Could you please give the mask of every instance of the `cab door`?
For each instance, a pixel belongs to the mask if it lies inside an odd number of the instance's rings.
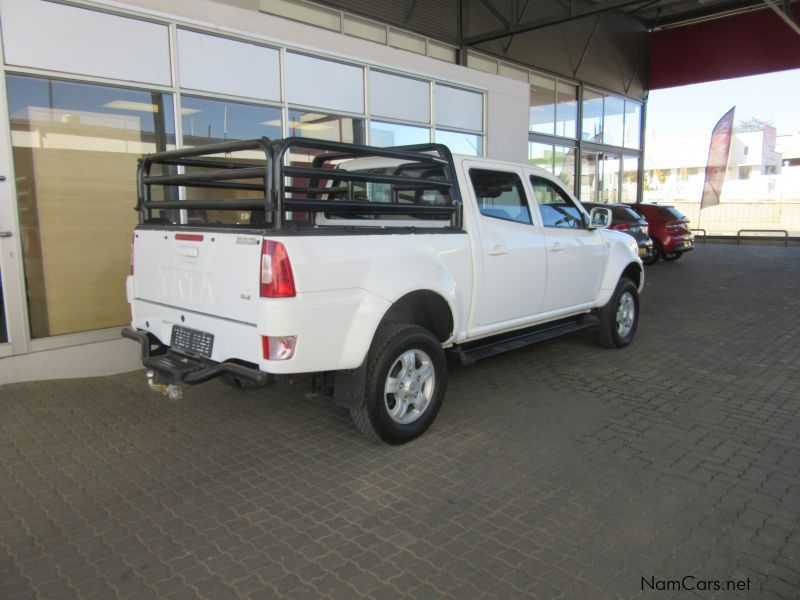
[[[523,182],[524,174],[522,168],[508,167],[497,168],[493,165],[465,162],[466,179],[469,183],[471,199],[478,210],[472,211],[476,217],[480,240],[476,257],[481,262],[482,275],[477,283],[473,321],[480,328],[528,317],[539,313],[543,300],[547,266],[546,259],[545,240],[540,227],[535,222]]]
[[[607,250],[601,231],[588,229],[586,215],[574,199],[557,183],[531,172],[529,178],[534,199],[541,217],[546,244],[547,268],[547,287],[541,309],[543,311],[566,311],[593,303],[597,298],[605,267]]]

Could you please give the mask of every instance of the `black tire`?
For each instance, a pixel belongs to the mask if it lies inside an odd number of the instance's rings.
[[[638,325],[639,311],[639,299],[636,285],[629,278],[621,277],[614,293],[609,301],[599,312],[601,324],[597,332],[597,341],[603,347],[615,349],[626,347],[632,342]],[[627,323],[628,319],[624,309],[620,308],[621,303],[632,301],[633,311],[630,323]],[[626,326],[621,326],[617,319],[620,312]]]
[[[655,248],[650,256],[642,259],[643,264],[647,266],[649,266],[655,264],[659,259],[659,255]]]
[[[388,323],[378,329],[367,357],[364,405],[350,410],[352,419],[360,432],[370,439],[391,444],[402,444],[417,438],[427,430],[437,415],[445,393],[447,382],[447,366],[445,354],[438,339],[429,331],[421,327],[399,323]],[[400,388],[404,395],[386,389],[400,383],[407,387]],[[409,372],[403,367],[411,361],[404,362],[404,356],[413,359],[414,363]],[[428,364],[432,368],[432,378],[426,375]],[[418,408],[422,402],[426,402],[423,408]]]
[[[675,252],[667,253],[663,253],[663,259],[666,261],[671,262],[676,261],[682,257],[683,253],[682,251],[677,251]]]

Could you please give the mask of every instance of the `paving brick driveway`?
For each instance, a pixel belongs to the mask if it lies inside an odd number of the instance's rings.
[[[397,449],[373,445],[358,435],[345,412],[295,386],[235,392],[218,380],[191,390],[176,404],[148,392],[141,372],[103,378],[0,386],[0,598],[356,598],[629,598],[799,598],[800,589],[800,248],[708,244],[678,262],[649,267],[638,340],[626,351],[603,350],[583,333],[454,370],[443,410],[428,435]],[[686,586],[703,587],[703,580],[750,580],[749,592],[650,590],[641,578],[662,589],[687,576]]]

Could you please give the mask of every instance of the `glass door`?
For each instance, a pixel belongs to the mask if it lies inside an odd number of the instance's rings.
[[[615,154],[601,153],[602,168],[600,170],[599,201],[606,203],[615,203],[619,202],[620,190],[620,163],[621,159],[620,155]]]
[[[3,289],[3,279],[4,271],[2,268],[2,260],[0,260],[0,345],[8,344],[9,340],[8,333],[7,320],[5,308],[5,303]],[[12,232],[3,230],[0,230],[0,238],[12,237]]]
[[[21,242],[15,200],[15,183],[12,159],[5,84],[0,80],[0,358],[16,354],[24,353],[27,349],[24,308],[24,297],[22,287]]]
[[[597,202],[599,189],[601,161],[602,154],[591,150],[582,151],[579,199],[584,202]]]

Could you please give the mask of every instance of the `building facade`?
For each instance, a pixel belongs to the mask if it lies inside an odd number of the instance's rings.
[[[51,377],[85,376],[138,368],[137,347],[118,336],[129,317],[123,282],[129,270],[130,236],[136,221],[135,161],[144,153],[217,141],[258,137],[303,136],[379,145],[392,145],[433,141],[445,143],[455,152],[537,164],[555,173],[583,199],[635,201],[639,195],[643,100],[541,69],[471,52],[460,66],[457,48],[444,42],[322,6],[287,0],[199,0],[178,3],[165,0],[96,1],[0,0],[3,82],[0,93],[0,175],[0,282],[0,382]]]

